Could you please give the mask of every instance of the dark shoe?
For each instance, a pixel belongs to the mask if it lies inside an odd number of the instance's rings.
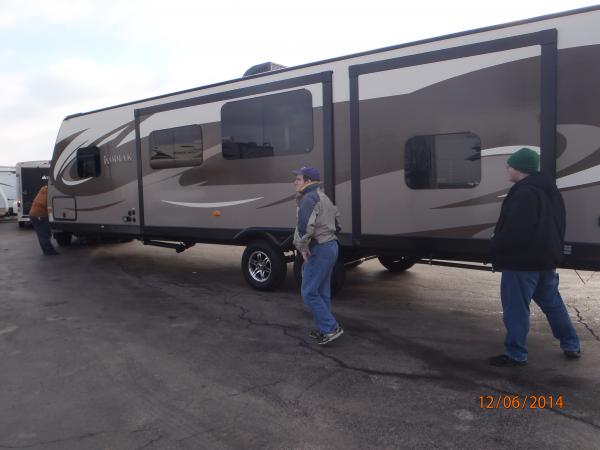
[[[564,350],[564,354],[566,358],[567,359],[572,360],[581,358],[581,352],[580,350],[576,351]]]
[[[504,354],[489,358],[489,364],[493,366],[502,367],[508,367],[525,366],[527,363],[527,361],[518,361],[511,358]]]
[[[60,253],[56,251],[51,251],[53,252],[44,253],[44,255],[49,256],[61,255],[60,254]]]
[[[315,339],[315,340],[320,338],[323,334],[317,330],[311,330],[308,335],[309,335],[310,338]]]
[[[322,345],[324,345],[340,337],[343,333],[343,329],[338,325],[332,332],[328,333],[324,333],[320,335],[320,336],[316,338],[317,342],[317,344]]]

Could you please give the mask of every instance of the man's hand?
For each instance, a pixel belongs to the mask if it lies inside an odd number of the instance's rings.
[[[310,250],[308,249],[304,250],[302,250],[301,253],[305,262],[308,261],[311,255]]]

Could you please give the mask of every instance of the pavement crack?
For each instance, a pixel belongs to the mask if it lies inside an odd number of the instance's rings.
[[[211,428],[202,431],[187,435],[181,438],[175,440],[176,442],[181,443],[187,440],[206,434],[212,433],[219,430],[219,428],[214,427],[216,428]]]
[[[600,342],[600,338],[591,327],[590,327],[588,323],[584,321],[582,316],[581,313],[577,307],[571,305],[567,305],[576,312],[577,316],[577,322],[582,324],[595,339],[596,340]]]
[[[55,444],[68,442],[72,441],[76,441],[78,442],[104,434],[115,432],[113,431],[101,431],[99,432],[90,432],[75,436],[52,440],[36,442],[28,445],[11,445],[3,443],[0,443],[0,449],[24,449]]]
[[[151,439],[146,443],[140,447],[136,447],[135,450],[143,450],[147,448],[153,444],[161,440],[164,436],[161,434],[159,434],[159,435]]]
[[[241,312],[237,315],[238,319],[242,320],[252,325],[256,326],[278,328],[283,330],[284,334],[286,330],[291,329],[297,329],[300,327],[296,326],[276,323],[265,321],[257,321],[247,316],[247,314],[251,312],[251,310],[243,306],[236,303],[232,302],[227,299],[228,295],[225,295],[223,299],[223,304],[236,308]]]
[[[297,338],[301,341],[301,345],[313,352],[318,354],[327,359],[334,362],[340,368],[362,373],[369,375],[375,375],[385,377],[389,377],[401,379],[422,380],[434,381],[447,380],[447,378],[439,375],[417,374],[393,371],[387,371],[354,366],[348,364],[341,359],[332,355],[328,354],[321,350],[313,347],[307,342],[301,338]]]
[[[331,379],[332,377],[336,375],[337,374],[326,373],[318,378],[307,386],[307,387],[301,391],[294,400],[294,401],[298,402],[302,396],[303,396],[308,392],[314,388],[316,386],[327,380]]]
[[[238,396],[257,389],[265,388],[275,386],[285,380],[282,379],[276,380],[278,381],[263,384],[259,385],[255,385],[233,394],[228,395],[228,397],[233,397]]]

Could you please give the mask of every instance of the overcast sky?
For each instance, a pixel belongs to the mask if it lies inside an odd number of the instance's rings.
[[[60,123],[65,116],[116,104],[240,77],[253,64],[269,61],[291,66],[376,48],[592,5],[595,1],[507,0],[496,2],[454,0],[450,1],[346,0],[342,1],[308,0],[289,2],[282,0],[212,1],[158,0],[0,0],[0,140],[0,165],[13,165],[19,161],[50,159]]]

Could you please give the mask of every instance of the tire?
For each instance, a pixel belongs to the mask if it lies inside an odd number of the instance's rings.
[[[18,222],[18,227],[22,229],[23,228],[25,227],[25,223],[21,221]]]
[[[284,281],[287,271],[287,264],[283,252],[273,244],[267,241],[260,240],[250,243],[246,248],[242,256],[241,266],[244,277],[247,283],[255,289],[265,291],[271,291],[279,288]]]
[[[341,290],[345,282],[345,276],[346,270],[343,262],[338,260],[335,265],[333,271],[331,279],[331,293],[332,297],[337,295]],[[301,287],[302,283],[302,267],[304,263],[302,255],[298,252],[296,252],[293,264],[294,277],[299,287]]]
[[[54,233],[54,238],[60,247],[67,247],[71,245],[73,236],[71,233],[65,232],[57,232],[59,233]]]
[[[402,256],[398,257],[378,256],[379,261],[388,271],[396,273],[403,272],[411,268],[416,262],[418,258],[404,257]]]

